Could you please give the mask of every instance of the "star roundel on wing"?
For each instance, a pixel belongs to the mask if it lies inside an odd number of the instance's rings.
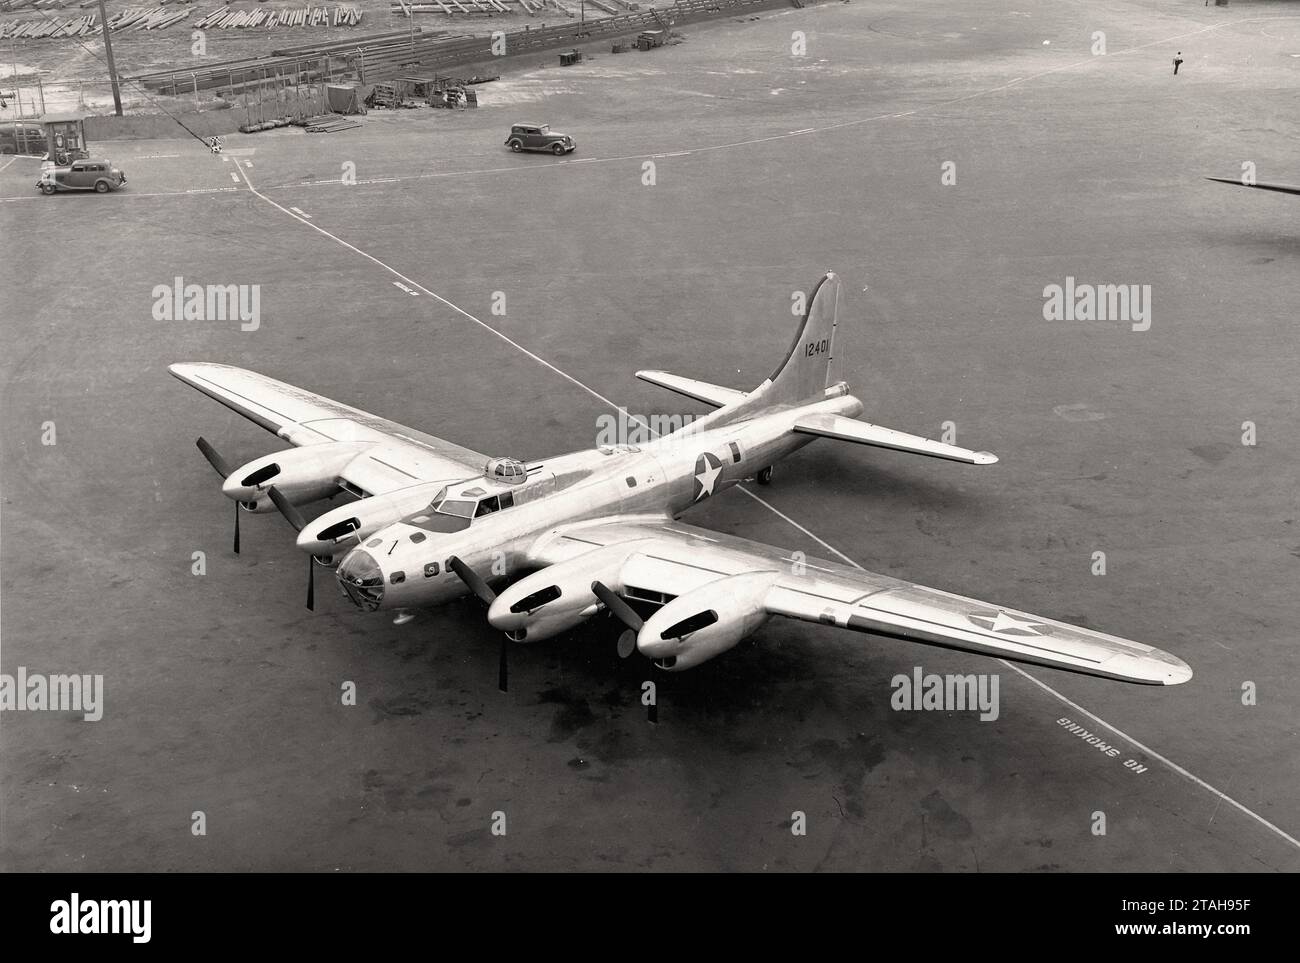
[[[994,614],[967,615],[968,621],[982,628],[1001,635],[1024,637],[1035,637],[1047,634],[1044,630],[1048,628],[1047,624],[1017,618],[1001,610]]]
[[[694,501],[698,501],[713,494],[716,490],[717,483],[722,471],[722,460],[710,453],[706,452],[699,455],[696,461],[694,475],[695,484]]]

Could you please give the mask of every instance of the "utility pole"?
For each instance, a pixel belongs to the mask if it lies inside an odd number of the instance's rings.
[[[107,63],[109,71],[116,116],[122,116],[123,112],[119,85],[111,43],[109,25],[104,0],[98,0],[98,5]]]

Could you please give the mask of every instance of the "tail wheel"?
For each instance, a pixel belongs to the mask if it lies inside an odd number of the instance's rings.
[[[761,485],[770,485],[772,480],[773,468],[770,466],[759,471],[756,477],[757,482]]]

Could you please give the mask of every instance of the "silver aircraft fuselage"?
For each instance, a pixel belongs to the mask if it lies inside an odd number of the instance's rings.
[[[518,576],[528,548],[557,526],[620,516],[678,517],[694,505],[735,485],[813,441],[814,437],[791,432],[792,425],[802,417],[823,412],[852,418],[862,411],[862,404],[842,386],[833,387],[824,401],[774,410],[717,428],[709,428],[707,416],[688,428],[641,445],[627,445],[571,453],[545,461],[545,471],[561,480],[556,490],[523,504],[474,519],[462,532],[435,532],[422,529],[411,517],[374,532],[342,558],[335,574],[348,597],[364,609],[411,609],[439,604],[470,593],[465,583],[447,566],[453,556],[490,578]]]

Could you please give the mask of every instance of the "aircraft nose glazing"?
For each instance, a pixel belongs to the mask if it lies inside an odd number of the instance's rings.
[[[346,555],[339,565],[335,573],[337,579],[350,599],[359,607],[366,610],[376,610],[382,601],[384,586],[382,570],[372,555],[363,549],[355,549]]]

